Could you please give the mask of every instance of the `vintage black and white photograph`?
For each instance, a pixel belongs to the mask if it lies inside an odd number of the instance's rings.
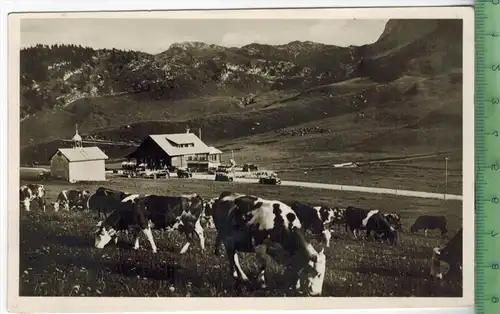
[[[464,298],[464,266],[472,271],[472,252],[463,263],[464,247],[463,228],[473,229],[473,220],[464,221],[465,208],[464,189],[464,149],[464,115],[472,115],[464,103],[464,17],[434,17],[385,15],[380,17],[367,11],[363,16],[274,18],[270,15],[237,18],[101,17],[97,14],[74,18],[69,15],[47,18],[35,15],[19,19],[18,76],[19,164],[19,203],[12,201],[18,232],[18,286],[14,288],[19,297],[303,297]]]

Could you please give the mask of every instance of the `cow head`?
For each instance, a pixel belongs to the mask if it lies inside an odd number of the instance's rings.
[[[417,225],[415,222],[410,228],[410,232],[413,233],[417,232],[418,230]]]
[[[400,216],[396,214],[391,213],[389,214],[385,214],[385,217],[387,221],[397,229],[401,229],[401,220]]]
[[[60,208],[60,206],[59,202],[55,202],[51,203],[51,204],[55,212],[58,212]]]
[[[22,209],[23,207],[25,211],[30,211],[30,200],[28,199],[24,199],[22,202]]]
[[[336,222],[341,222],[345,220],[345,208],[335,208],[331,211],[333,211],[333,221]]]
[[[326,268],[326,257],[324,253],[324,248],[318,253],[312,254],[306,267],[303,269],[298,283],[304,282],[304,286],[303,288],[308,295],[314,296],[321,295],[322,291]]]
[[[21,208],[22,208],[26,211],[30,211],[30,206],[31,200],[33,196],[32,191],[25,185],[20,187],[20,196]]]
[[[36,186],[35,197],[39,198],[43,198],[45,195],[45,189],[43,185],[38,185]]]
[[[398,233],[395,229],[394,227],[390,226],[388,231],[387,234],[387,239],[390,245],[396,245],[398,242]]]
[[[299,228],[294,228],[293,232],[298,238],[298,242],[303,246],[303,251],[294,260],[300,264],[297,264],[300,269],[300,272],[296,287],[297,289],[301,287],[309,295],[320,295],[322,292],[323,283],[326,269],[326,257],[324,253],[324,248],[318,253],[311,244],[306,242],[304,235]]]
[[[98,228],[95,234],[94,245],[95,248],[102,249],[116,236],[116,231],[112,228],[106,228],[106,227],[103,223],[103,221],[101,221],[97,223],[96,227]]]

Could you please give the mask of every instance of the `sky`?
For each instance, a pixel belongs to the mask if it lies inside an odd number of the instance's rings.
[[[383,32],[387,20],[342,20],[338,19],[320,20],[311,20],[299,19],[287,20],[275,19],[271,20],[241,19],[138,19],[69,19],[60,18],[56,19],[24,19],[21,23],[21,47],[27,47],[39,44],[73,44],[92,47],[96,49],[103,48],[110,48],[136,50],[154,54],[164,51],[173,43],[188,41],[198,41],[230,47],[240,47],[251,43],[272,44],[285,44],[292,41],[310,41],[340,46],[361,45],[375,42]]]

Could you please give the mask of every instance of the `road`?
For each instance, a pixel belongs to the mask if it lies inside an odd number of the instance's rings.
[[[441,199],[448,200],[463,200],[462,195],[447,194],[441,193],[435,193],[420,191],[403,190],[384,188],[380,188],[360,186],[344,185],[297,181],[282,181],[281,186],[293,186],[309,188],[335,190],[360,192],[364,193],[383,194],[403,196],[423,198]],[[215,179],[215,175],[193,173],[193,179],[205,180],[209,180],[213,181]],[[236,182],[252,184],[258,184],[258,179],[254,178],[235,178],[234,181]],[[121,176],[121,174],[106,173],[108,177]],[[32,171],[37,168],[21,167],[21,169],[29,169]],[[175,178],[178,176],[174,173],[172,173],[170,178]]]
[[[438,193],[433,193],[420,191],[402,190],[383,188],[366,187],[362,186],[342,185],[310,182],[296,181],[282,181],[281,186],[295,186],[309,188],[324,189],[346,191],[352,191],[368,193],[397,195],[424,198],[428,198],[452,200],[463,200],[461,195]],[[258,184],[258,179],[244,178],[234,178],[235,182]],[[193,178],[204,180],[214,180],[214,175],[193,174]]]

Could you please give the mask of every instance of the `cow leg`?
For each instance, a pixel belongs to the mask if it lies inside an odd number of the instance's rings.
[[[324,239],[325,241],[325,245],[326,247],[330,247],[331,233],[328,229],[325,229],[323,232]]]
[[[157,248],[155,243],[153,237],[152,233],[151,228],[149,225],[146,229],[142,229],[143,233],[145,234],[147,238],[150,243],[152,250],[153,253],[157,253]]]
[[[222,243],[222,239],[221,235],[217,232],[214,246],[215,246],[214,254],[215,256],[219,256],[220,254],[220,247]]]
[[[354,239],[358,239],[357,236],[357,229],[353,229],[352,231],[353,233]]]
[[[205,248],[205,240],[203,228],[201,225],[200,220],[198,219],[195,224],[195,227],[194,232],[197,236],[199,240],[201,249],[203,251]]]
[[[438,248],[434,248],[433,250],[433,254],[431,262],[431,276],[433,276],[439,279],[443,279],[443,275],[440,270],[440,251]]]
[[[46,202],[44,197],[38,197],[37,200],[40,210],[41,208],[43,212],[46,212]]]
[[[283,273],[283,277],[285,280],[286,285],[287,289],[291,289],[296,291],[294,292],[300,292],[301,288],[301,282],[303,278],[302,279],[299,273],[298,274],[297,264],[296,266],[297,261],[292,260],[290,264],[285,267],[285,269]]]
[[[237,275],[242,281],[246,282],[250,281],[249,280],[245,273],[243,271],[239,262],[239,258],[237,253],[235,250],[233,254],[232,253],[233,259],[232,257],[234,265],[233,263]]]
[[[65,206],[64,207],[66,211],[70,211],[70,209],[69,202],[65,202]]]
[[[427,237],[428,233],[428,229],[425,229],[424,232],[425,237]]]
[[[257,246],[255,249],[257,261],[259,269],[259,274],[257,278],[257,282],[261,285],[261,288],[267,288],[267,286],[265,280],[265,270],[267,265],[267,261],[266,257],[267,253],[267,246],[264,244]]]
[[[133,230],[134,236],[134,250],[138,250],[140,246],[139,242],[139,238],[140,232],[139,230],[134,230],[136,229]]]
[[[242,281],[249,282],[248,278],[241,268],[238,255],[234,245],[234,238],[233,238],[229,240],[231,241],[225,241],[224,245],[226,250],[226,255],[228,259],[231,273],[235,279],[241,279]]]
[[[192,239],[191,234],[186,234],[187,240],[187,241],[181,249],[180,252],[180,254],[185,254],[190,246]]]

